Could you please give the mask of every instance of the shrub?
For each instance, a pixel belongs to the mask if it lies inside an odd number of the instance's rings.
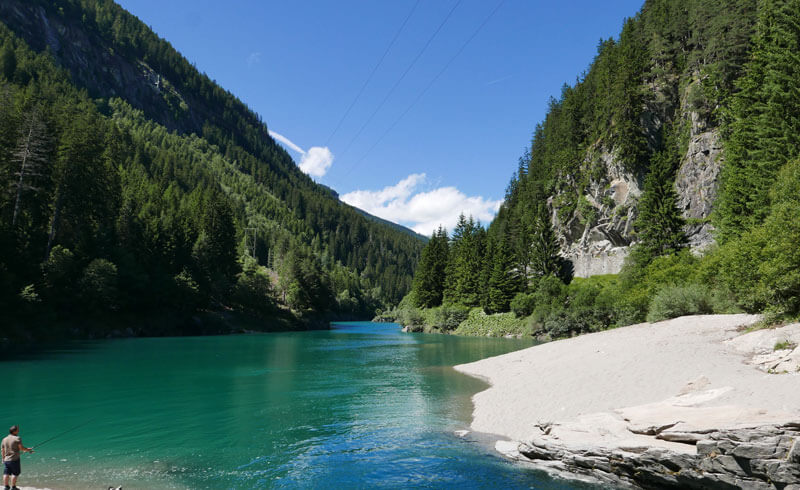
[[[647,322],[654,322],[691,314],[708,314],[713,313],[713,303],[711,291],[706,287],[695,284],[679,286],[665,286],[653,298],[648,309]]]
[[[424,327],[425,321],[423,314],[419,309],[411,307],[406,307],[402,309],[398,309],[396,317],[398,323],[406,327],[411,331],[422,331]]]
[[[446,332],[454,330],[468,317],[470,310],[468,307],[455,305],[451,306],[443,306],[431,309],[430,312],[428,324],[432,326],[440,329]]]
[[[237,280],[233,292],[233,300],[237,303],[239,307],[252,313],[261,314],[274,311],[275,307],[275,303],[273,299],[272,285],[267,270],[253,261],[251,262],[246,262],[243,271],[237,275]],[[346,302],[351,300],[349,293],[345,290],[337,300],[341,302]]]
[[[105,259],[95,259],[87,265],[79,282],[79,289],[85,306],[91,310],[103,310],[114,309],[117,305],[118,296],[117,283],[117,269],[116,265]]]
[[[732,292],[738,305],[750,312],[756,312],[769,308],[792,314],[800,312],[800,249],[797,245],[800,241],[800,203],[789,201],[776,204],[763,224],[746,233],[739,238],[723,245],[717,253],[715,268],[720,283]]]
[[[516,315],[518,317],[525,317],[531,315],[536,305],[535,300],[536,298],[534,294],[528,293],[518,293],[512,300],[510,305],[511,309]]]
[[[499,337],[507,335],[531,335],[532,331],[529,322],[525,319],[518,318],[512,313],[503,313],[487,314],[480,308],[475,308],[470,310],[468,316],[453,333],[460,335],[483,336],[490,336]]]

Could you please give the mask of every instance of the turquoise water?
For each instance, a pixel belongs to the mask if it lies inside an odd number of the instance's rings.
[[[17,355],[0,362],[3,390],[0,424],[20,423],[23,442],[29,447],[82,423],[86,425],[42,445],[35,454],[24,456],[21,483],[64,488],[106,488],[112,484],[132,488],[330,488],[417,487],[440,488],[577,488],[497,457],[482,443],[454,436],[453,431],[468,428],[471,409],[470,396],[486,387],[482,382],[454,372],[450,366],[527,347],[530,341],[400,333],[397,324],[339,323],[330,331],[204,337],[125,339],[76,343],[66,348]]]

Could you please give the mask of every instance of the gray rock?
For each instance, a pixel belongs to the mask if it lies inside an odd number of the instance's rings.
[[[787,460],[792,463],[800,464],[800,438],[796,438],[792,444],[789,452],[788,453]]]
[[[551,469],[556,467],[567,475],[593,478],[597,482],[613,486],[632,486],[638,488],[737,489],[800,489],[800,428],[793,426],[766,426],[754,428],[713,431],[695,435],[697,454],[688,454],[654,446],[638,452],[595,447],[570,448],[546,436],[537,439],[535,443],[520,445],[521,458]]]

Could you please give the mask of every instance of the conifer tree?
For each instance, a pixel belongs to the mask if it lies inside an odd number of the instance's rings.
[[[462,213],[454,230],[447,267],[444,302],[450,304],[458,304],[466,306],[480,306],[480,292],[481,260],[484,254],[485,240],[485,230],[470,216],[468,220]]]
[[[509,305],[515,294],[519,291],[520,282],[517,269],[515,269],[514,258],[509,245],[506,239],[501,238],[495,247],[492,259],[492,271],[489,279],[487,309],[490,312],[504,312],[509,311]]]
[[[778,170],[788,161],[800,155],[800,80],[797,76],[800,66],[797,54],[800,50],[800,0],[764,0],[760,5],[751,58],[746,67],[746,73],[737,83],[739,90],[733,100],[731,111],[733,117],[725,147],[725,162],[722,170],[720,191],[715,221],[722,241],[737,237],[755,224],[763,221],[769,211],[769,188]]]
[[[448,239],[446,230],[440,226],[432,235],[428,243],[422,252],[421,258],[416,270],[413,281],[412,291],[418,307],[429,308],[441,305],[444,291],[444,285],[448,254]]]
[[[679,161],[677,138],[677,131],[669,131],[669,135],[664,149],[656,154],[652,160],[651,167],[644,184],[644,191],[639,202],[639,214],[636,224],[640,245],[650,258],[670,253],[679,250],[685,243],[685,236],[683,232],[684,221],[677,207],[677,194],[675,190],[675,174]]]
[[[549,214],[547,207],[544,203],[540,203],[537,208],[537,214],[532,235],[533,241],[531,247],[531,271],[534,276],[540,277],[548,275],[560,276],[562,268],[562,260],[559,254],[560,248],[553,232]]]

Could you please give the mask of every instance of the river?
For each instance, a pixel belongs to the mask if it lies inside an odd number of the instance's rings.
[[[459,438],[453,432],[470,427],[471,395],[486,387],[482,382],[454,372],[451,366],[531,346],[531,341],[401,333],[397,325],[355,322],[334,324],[330,331],[198,337],[121,339],[71,343],[66,346],[15,355],[0,362],[3,389],[0,424],[20,424],[23,443],[30,446],[58,435],[31,455],[23,455],[21,484],[60,488],[104,488],[121,485],[125,488],[372,488],[379,487],[572,489],[586,487],[549,479],[541,473],[499,458],[475,435]]]

